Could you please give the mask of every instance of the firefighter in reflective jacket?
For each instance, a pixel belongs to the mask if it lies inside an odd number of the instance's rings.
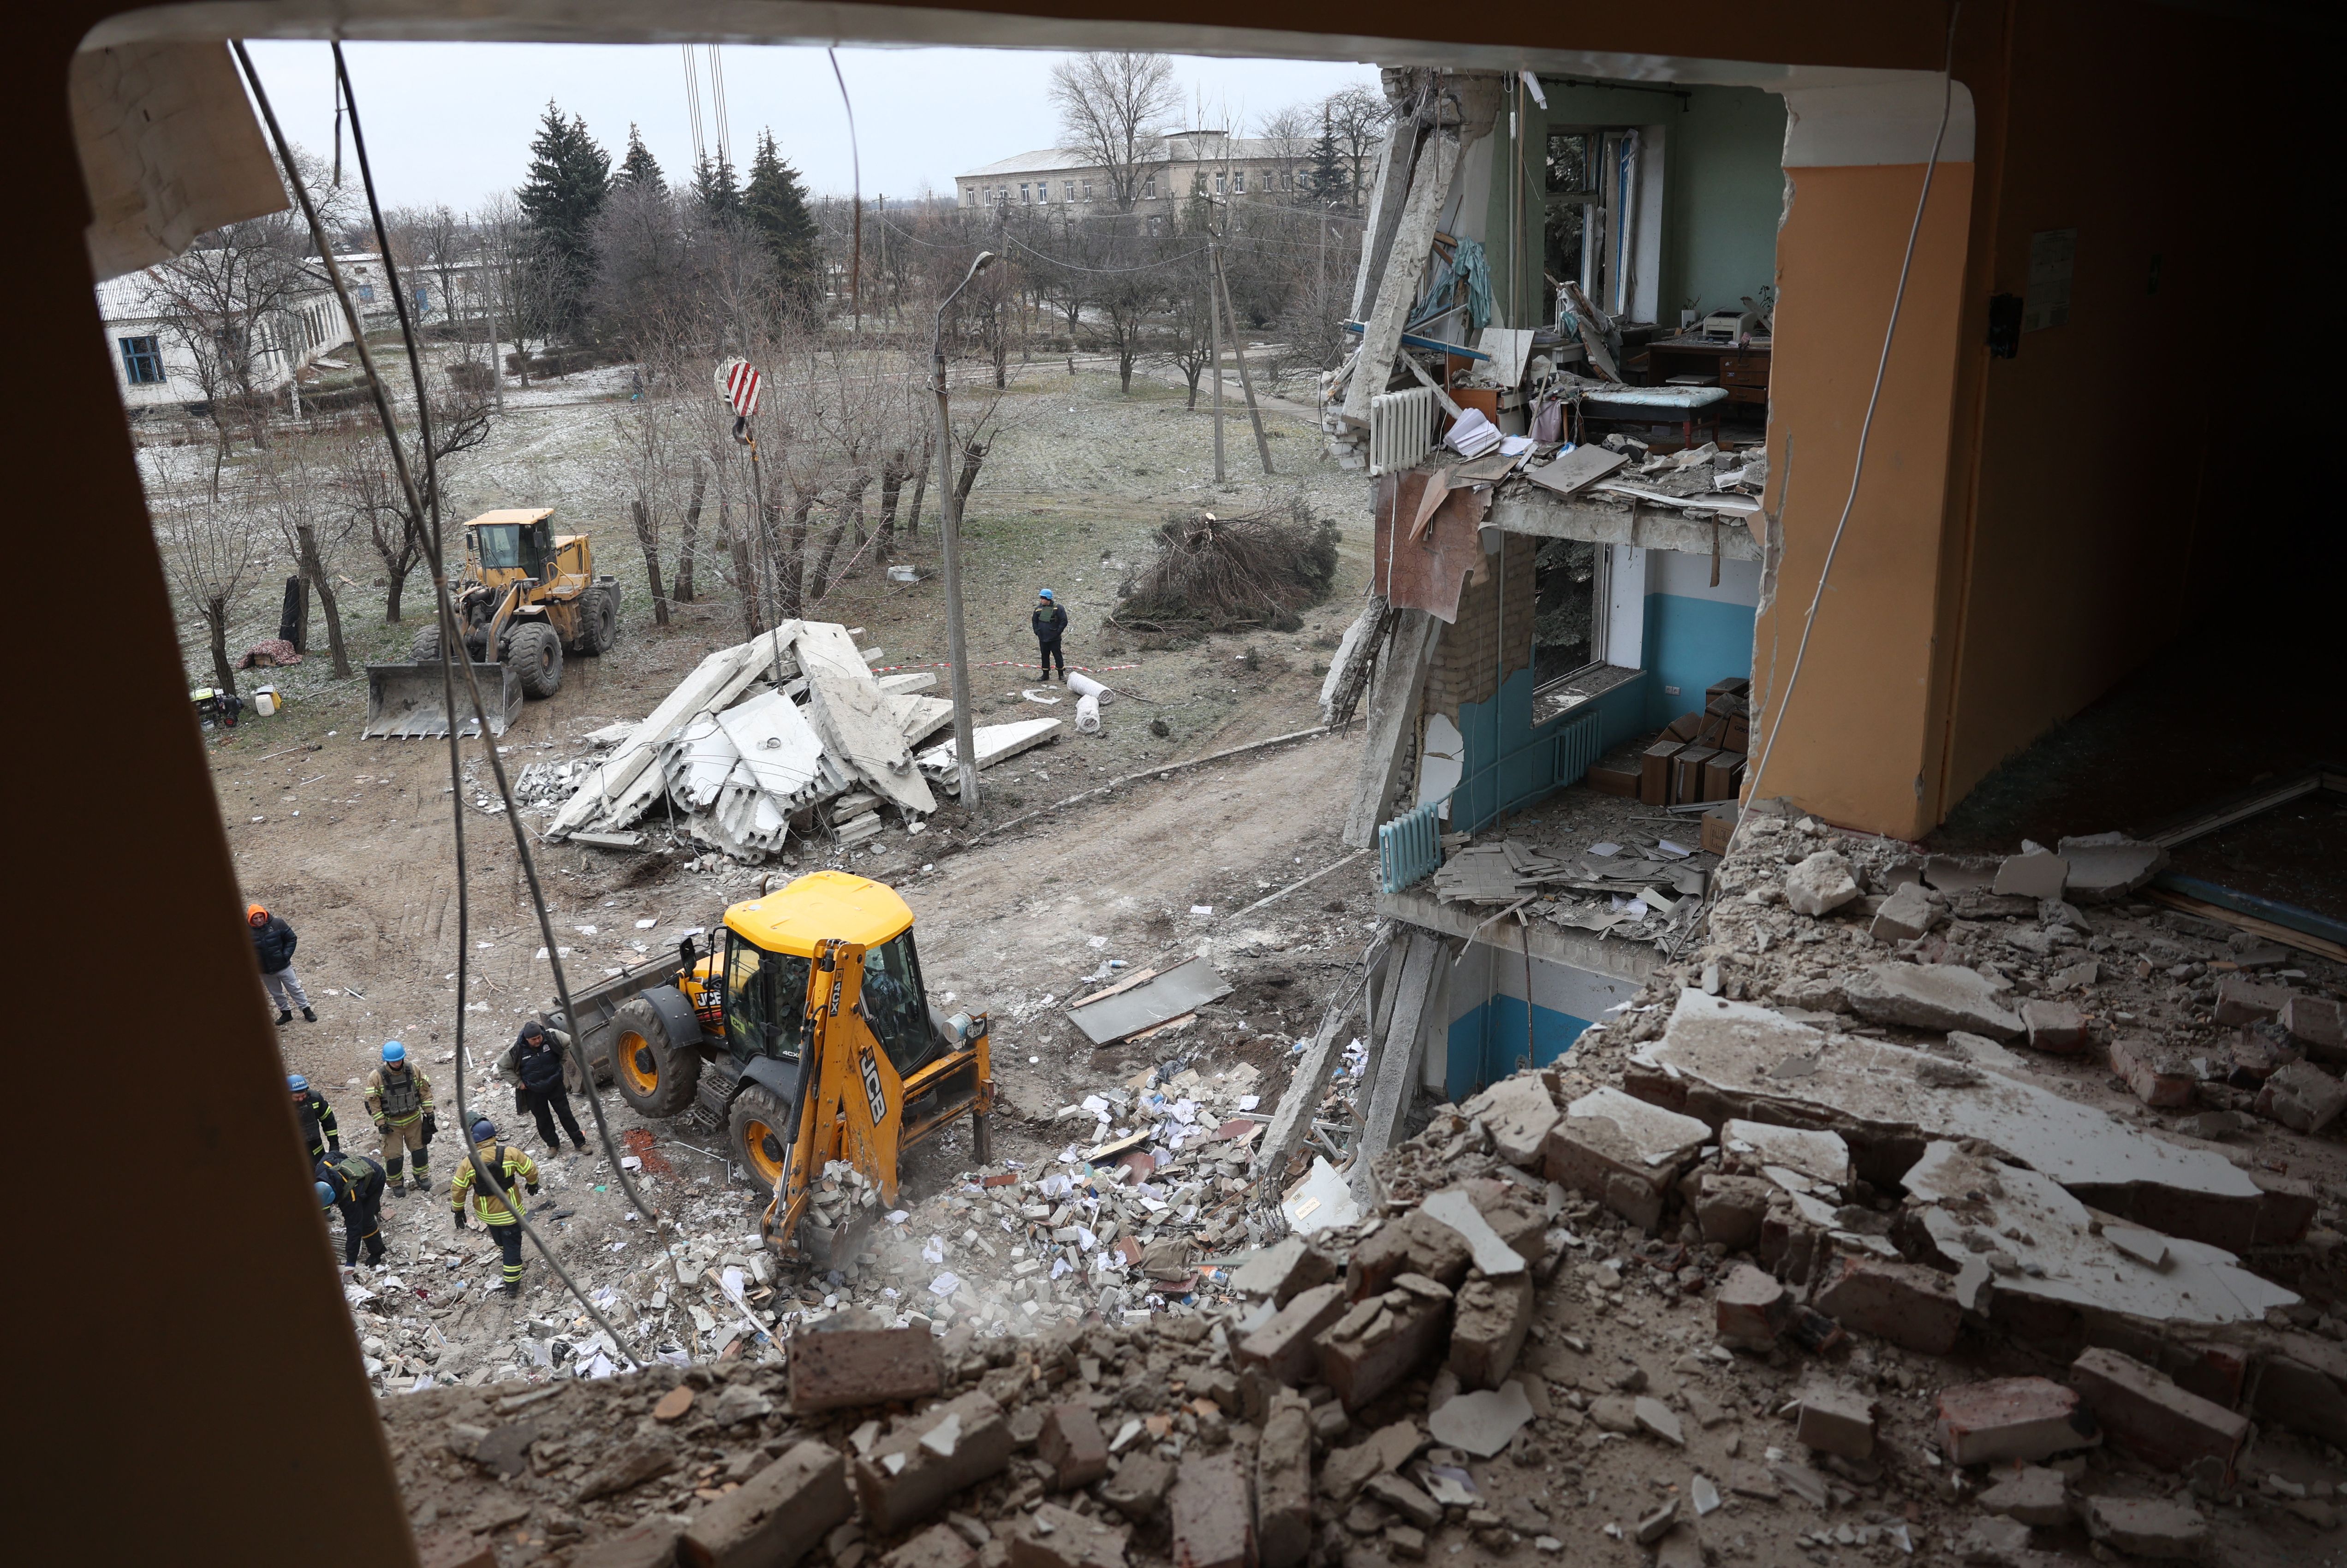
[[[456,1226],[462,1230],[466,1221],[465,1204],[469,1191],[475,1214],[497,1239],[503,1258],[503,1287],[509,1296],[518,1296],[523,1268],[521,1227],[518,1216],[496,1194],[498,1186],[509,1192],[518,1182],[534,1197],[538,1192],[538,1167],[521,1148],[500,1144],[494,1123],[485,1118],[476,1121],[472,1129],[473,1148],[457,1167],[450,1190]]]
[[[382,1139],[381,1151],[393,1195],[405,1195],[407,1187],[403,1170],[403,1153],[413,1152],[416,1192],[427,1192],[426,1148],[436,1129],[431,1084],[419,1068],[408,1061],[404,1044],[395,1040],[384,1043],[381,1066],[370,1075],[364,1089],[364,1104]]]
[[[300,1123],[309,1156],[314,1163],[340,1154],[341,1145],[336,1114],[323,1095],[310,1085],[304,1074],[288,1074],[289,1091],[296,1117]]]
[[[387,1251],[380,1234],[380,1205],[386,1184],[384,1166],[373,1158],[354,1151],[317,1161],[315,1173],[323,1204],[340,1208],[344,1226],[345,1266],[355,1266],[363,1242],[371,1266],[381,1266]]]

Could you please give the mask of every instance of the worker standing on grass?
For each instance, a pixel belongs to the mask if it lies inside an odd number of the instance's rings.
[[[533,1019],[523,1025],[516,1040],[499,1059],[497,1066],[513,1071],[519,1081],[517,1090],[518,1108],[529,1110],[550,1154],[560,1153],[560,1140],[554,1128],[557,1117],[577,1150],[583,1151],[586,1143],[569,1104],[564,1077],[564,1063],[573,1043],[567,1033],[545,1026]]]
[[[466,1194],[471,1193],[474,1212],[497,1240],[503,1258],[503,1289],[510,1296],[518,1296],[523,1270],[519,1216],[496,1194],[500,1188],[509,1193],[517,1182],[525,1184],[530,1196],[538,1194],[538,1167],[522,1149],[500,1144],[494,1123],[485,1118],[476,1121],[471,1131],[473,1148],[457,1168],[450,1188],[455,1224],[459,1231],[466,1226]]]
[[[1040,643],[1040,679],[1051,680],[1053,662],[1057,661],[1061,682],[1065,682],[1066,668],[1061,645],[1062,637],[1069,624],[1069,617],[1051,589],[1040,589],[1036,607],[1030,616],[1030,626]]]
[[[292,1020],[295,1008],[308,1022],[317,1020],[292,963],[298,938],[285,919],[273,915],[258,901],[248,905],[247,919],[265,990],[279,1010],[274,1021],[281,1026]]]
[[[365,1105],[382,1139],[381,1150],[393,1195],[405,1195],[406,1182],[403,1173],[403,1154],[413,1152],[415,1190],[423,1194],[430,1185],[426,1167],[428,1143],[436,1131],[431,1085],[420,1069],[408,1062],[403,1043],[393,1040],[382,1046],[382,1065],[370,1075],[365,1087]]]
[[[302,1073],[288,1074],[289,1090],[309,1157],[314,1163],[341,1153],[337,1116],[324,1097],[310,1086]]]
[[[373,1158],[354,1152],[317,1162],[315,1172],[323,1205],[341,1209],[344,1228],[345,1267],[355,1266],[363,1243],[371,1266],[381,1266],[387,1252],[380,1232],[380,1205],[387,1184],[384,1165]]]

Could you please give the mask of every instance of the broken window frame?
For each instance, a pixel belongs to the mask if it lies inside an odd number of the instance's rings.
[[[163,364],[159,335],[123,336],[118,341],[126,379],[130,385],[159,385],[168,383],[168,374]]]
[[[1634,312],[1638,282],[1635,248],[1640,190],[1645,172],[1645,138],[1637,126],[1594,125],[1550,125],[1543,164],[1544,228],[1563,211],[1577,209],[1581,216],[1579,272],[1573,280],[1591,301],[1610,316],[1627,319]],[[1583,142],[1583,187],[1560,190],[1553,186],[1556,143],[1577,138]]]

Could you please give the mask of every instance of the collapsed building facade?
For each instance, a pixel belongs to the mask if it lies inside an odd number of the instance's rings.
[[[1380,552],[1435,551],[1454,573],[1385,573],[1356,842],[1381,834],[1401,967],[1371,1009],[1408,1013],[1398,1084],[1449,1102],[1420,1132],[1357,1153],[1369,1212],[1304,1249],[1244,1310],[904,1357],[913,1380],[801,1393],[819,1355],[395,1400],[387,1438],[292,1146],[277,1059],[231,908],[236,882],[169,644],[166,596],[108,366],[92,354],[93,289],[283,198],[216,29],[200,8],[85,0],[23,17],[11,67],[26,114],[23,343],[56,379],[12,425],[33,510],[78,520],[27,538],[36,574],[125,562],[128,634],[87,654],[138,763],[79,781],[107,835],[44,835],[23,856],[60,924],[99,929],[126,886],[146,889],[179,938],[149,950],[141,977],[206,1064],[159,1139],[189,1184],[241,1198],[178,1211],[170,1334],[144,1290],[56,1293],[34,1341],[108,1352],[41,1357],[21,1396],[52,1423],[23,1474],[29,1554],[87,1560],[310,1561],[323,1516],[350,1563],[558,1561],[694,1561],[1111,1562],[1163,1553],[1201,1565],[1450,1547],[1658,1557],[1935,1551],[2019,1562],[2080,1522],[2112,1552],[2199,1552],[2234,1523],[2326,1529],[2329,1480],[2244,1472],[2243,1454],[2326,1457],[2337,1436],[2336,1202],[2272,1163],[2324,1170],[2323,1018],[2338,973],[2233,944],[2243,927],[2140,897],[2074,904],[2067,877],[1985,889],[1908,852],[2013,751],[2085,706],[2244,579],[2224,520],[2291,516],[2264,476],[2219,495],[2203,465],[2310,393],[2306,359],[2254,333],[2228,347],[2259,399],[2200,394],[2191,452],[2177,454],[2173,323],[2239,290],[2243,254],[2270,298],[2316,298],[2301,160],[2239,158],[2179,100],[2274,125],[2280,144],[2318,146],[2328,35],[2289,12],[2096,3],[2007,12],[1717,6],[1478,18],[1255,11],[1243,23],[1094,7],[1049,22],[980,10],[857,8],[751,26],[893,41],[1349,51],[1479,70],[1402,90],[1409,139],[1385,159],[1361,352],[1330,432],[1380,471]],[[1685,718],[1746,722],[1743,832],[1706,863],[1700,828],[1442,857],[1444,835],[1519,829],[1624,743]],[[1573,376],[1625,388],[1711,376],[1725,397],[1580,395],[1562,431],[1624,462],[1604,476],[1425,465],[1443,400],[1395,385],[1402,351],[1503,434]],[[560,25],[533,8],[347,6],[355,33],[437,38],[742,36],[741,17],[617,7]],[[41,1118],[29,1154],[86,1184],[30,1235],[52,1266],[112,1281],[123,1257],[94,1214],[151,1210],[149,1170],[88,1159],[80,1127]],[[2074,1160],[1984,1131],[1966,1097],[2009,1110],[2112,1100]],[[1509,343],[1416,315],[1438,235]],[[1711,1442],[1667,1511],[1597,1503],[1598,1486],[1654,1491],[1655,1458]],[[87,646],[71,595],[28,601],[26,646]],[[86,996],[53,986],[30,998],[41,1036],[86,1032]],[[1494,1481],[1481,1444],[1512,1421],[1493,1456],[1542,1480],[1544,1501]],[[1576,264],[1548,267],[1552,219],[1578,210]],[[1553,906],[1500,935],[1481,927],[1532,892]],[[1574,285],[1573,343],[1559,333],[1551,278]],[[2178,191],[2228,191],[2222,225]],[[2140,1282],[2116,1302],[2077,1269]],[[2260,590],[2281,611],[2312,570]],[[1532,1314],[1510,1280],[1546,1272]],[[530,1430],[559,1405],[574,1438]]]

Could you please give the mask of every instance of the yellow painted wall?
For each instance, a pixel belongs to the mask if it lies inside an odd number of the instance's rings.
[[[1790,169],[1790,204],[1778,241],[1768,506],[1783,545],[1775,591],[1758,617],[1753,679],[1758,705],[1776,739],[1759,793],[1788,796],[1834,822],[1910,838],[1932,825],[1925,784],[1939,571],[1973,170],[1970,164],[1942,164],[1934,176],[1859,490],[1797,682],[1787,692],[1808,611],[1850,486],[1862,421],[1923,176],[1921,164]]]

